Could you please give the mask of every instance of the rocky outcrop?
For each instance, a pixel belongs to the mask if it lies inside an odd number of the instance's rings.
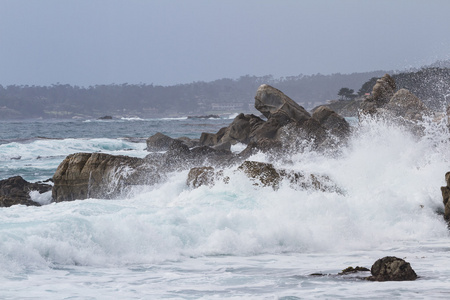
[[[256,93],[255,100],[255,108],[259,111],[268,119],[275,117],[278,119],[283,120],[289,119],[291,121],[301,123],[307,120],[311,117],[309,113],[301,106],[287,96],[279,90],[266,84],[262,84],[258,89]]]
[[[373,264],[371,268],[371,272],[372,276],[368,277],[367,280],[374,281],[409,281],[417,279],[417,276],[415,272],[411,267],[409,263],[402,259],[396,257],[388,256],[378,260]]]
[[[385,106],[384,108],[388,111],[393,115],[397,117],[401,117],[407,120],[416,121],[422,120],[423,115],[429,112],[429,110],[422,101],[408,90],[406,89],[400,89],[394,94],[390,100]]]
[[[443,195],[444,213],[444,217],[449,223],[450,221],[450,200],[449,202],[450,194],[450,172],[447,172],[445,175],[446,186],[441,187],[442,197]]]
[[[380,78],[373,88],[372,95],[366,98],[361,104],[361,108],[360,112],[363,114],[380,114],[388,117],[401,118],[403,125],[411,126],[411,124],[416,123],[421,120],[424,114],[429,114],[430,111],[422,101],[408,90],[403,88],[397,91],[394,79],[387,74]],[[416,131],[420,131],[421,129],[414,126],[410,128]]]
[[[169,150],[173,143],[182,144],[186,145],[189,149],[200,145],[199,141],[191,139],[187,137],[180,137],[176,139],[170,137],[159,132],[148,138],[147,137],[146,143],[147,145],[146,150],[150,152],[165,151]]]
[[[322,126],[333,135],[339,138],[344,139],[348,137],[350,133],[350,126],[346,120],[331,109],[326,106],[319,106],[314,112],[312,116],[313,119],[317,120],[320,124]]]
[[[169,147],[171,144],[175,139],[172,138],[159,132],[158,132],[146,140],[147,147],[146,150],[151,152],[158,151],[166,151],[170,148]]]
[[[150,166],[144,163],[144,159],[124,156],[117,156],[101,153],[77,153],[67,156],[64,160],[58,167],[53,177],[54,185],[52,191],[52,197],[55,202],[68,201],[79,199],[94,198],[113,198],[122,192],[126,186],[145,184],[157,181],[159,175],[151,170]]]
[[[31,200],[30,193],[32,191],[37,191],[42,194],[42,193],[50,191],[53,187],[51,185],[39,183],[30,183],[25,180],[20,176],[16,176],[0,181],[0,207],[8,207],[19,204],[23,205],[32,206],[40,206],[40,204]]]
[[[303,108],[279,90],[263,83],[258,89],[255,98],[255,107],[268,119],[265,121],[255,115],[247,115],[241,114],[236,117],[230,125],[219,130],[216,134],[208,133],[202,133],[199,144],[215,147],[228,143],[232,144],[241,143],[249,145],[249,148],[244,151],[241,155],[242,157],[259,150],[270,151],[269,146],[275,146],[274,150],[279,151],[283,148],[289,148],[296,147],[297,143],[307,140],[312,141],[316,146],[324,148],[331,145],[330,140],[336,141],[347,137],[350,131],[350,127],[346,120],[328,108],[320,108],[313,117]]]
[[[210,164],[225,167],[237,162],[241,159],[227,150],[219,150],[206,146],[195,147],[191,149],[180,140],[173,140],[166,153],[153,153],[144,158],[111,155],[102,153],[78,153],[70,155],[59,165],[53,177],[54,185],[52,191],[52,197],[55,202],[78,200],[89,198],[115,198],[127,191],[129,187],[137,185],[151,185],[166,178],[167,173],[203,165]]]

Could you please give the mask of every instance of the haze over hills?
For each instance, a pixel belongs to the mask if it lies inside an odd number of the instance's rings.
[[[0,118],[4,119],[21,118],[46,118],[99,117],[104,115],[149,117],[178,116],[243,112],[253,112],[254,96],[257,89],[261,84],[269,84],[281,90],[301,105],[308,109],[332,99],[336,99],[339,89],[344,86],[357,90],[363,83],[371,78],[383,75],[384,71],[362,73],[321,75],[303,75],[275,78],[269,75],[260,77],[247,75],[236,79],[223,78],[210,82],[197,82],[167,86],[159,86],[151,84],[116,84],[82,87],[59,83],[48,86],[9,85],[4,87],[0,85]]]
[[[449,61],[439,61],[429,66],[404,72],[380,71],[346,74],[316,75],[303,75],[275,78],[271,75],[259,77],[247,75],[234,79],[224,78],[209,82],[197,82],[167,86],[161,86],[150,84],[116,84],[82,87],[59,83],[48,86],[9,85],[4,87],[0,85],[0,119],[41,118],[96,118],[107,115],[118,117],[169,117],[195,115],[221,114],[242,112],[257,113],[254,107],[254,96],[257,89],[261,84],[269,84],[279,89],[308,110],[320,105],[339,98],[338,93],[343,87],[353,90],[360,96],[370,92],[377,79],[386,73],[392,73],[400,88],[407,88],[431,106],[436,106],[437,100],[450,93],[450,83]]]

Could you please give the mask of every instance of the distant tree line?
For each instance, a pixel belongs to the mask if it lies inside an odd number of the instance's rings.
[[[13,118],[24,118],[47,117],[65,118],[76,116],[100,116],[108,114],[115,115],[159,116],[207,113],[213,109],[215,104],[231,103],[238,107],[245,109],[253,106],[256,90],[261,84],[266,83],[278,88],[294,100],[307,108],[311,108],[317,105],[336,98],[336,91],[343,86],[357,88],[370,78],[383,75],[383,71],[361,73],[322,75],[321,74],[292,76],[275,79],[271,75],[259,77],[247,75],[236,79],[225,78],[209,82],[197,82],[167,86],[162,86],[150,84],[114,84],[83,87],[57,83],[50,86],[11,85],[5,86],[0,85],[0,119]]]

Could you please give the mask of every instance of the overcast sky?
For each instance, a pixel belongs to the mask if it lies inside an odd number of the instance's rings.
[[[197,81],[210,81],[222,78],[237,78],[246,74],[259,76],[271,74],[277,77],[305,74],[349,73],[362,71],[402,69],[421,66],[439,60],[450,59],[450,0],[201,0],[41,0],[37,1],[15,0],[0,0],[0,84],[50,85],[58,82],[84,86],[114,83],[148,83],[167,85]]]

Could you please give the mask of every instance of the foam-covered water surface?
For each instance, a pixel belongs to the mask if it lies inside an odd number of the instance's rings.
[[[446,122],[423,121],[424,133],[420,138],[398,125],[382,119],[367,118],[354,127],[348,145],[336,151],[321,153],[306,149],[292,153],[291,159],[275,160],[260,153],[253,156],[251,160],[270,161],[277,167],[327,176],[339,187],[338,193],[292,188],[288,182],[282,182],[278,190],[255,186],[252,181],[233,167],[223,171],[230,179],[228,183],[217,181],[215,185],[192,189],[186,185],[188,170],[171,173],[167,181],[154,186],[136,186],[117,200],[91,199],[49,204],[38,207],[15,206],[0,209],[0,275],[2,279],[1,298],[38,298],[105,299],[115,297],[131,299],[195,299],[228,298],[232,299],[375,298],[447,298],[450,291],[449,282],[450,234],[441,214],[443,207],[440,186],[445,184],[443,175],[450,169],[449,134]],[[69,153],[84,151],[98,151],[144,157],[145,141],[134,142],[116,137],[66,138],[59,140],[14,141],[0,145],[0,158],[13,170],[36,168],[41,177],[38,155],[46,153],[56,159],[47,162],[48,173],[55,171],[57,164]],[[357,278],[369,275],[337,276],[340,271],[349,266],[370,266],[383,256],[396,256],[409,261],[420,278],[413,282],[370,282]],[[207,120],[221,127],[223,120]],[[201,121],[195,129],[200,134],[203,127]],[[9,158],[16,153],[22,157],[16,160]],[[38,201],[48,202],[49,194]],[[14,163],[25,163],[14,169]],[[244,146],[236,145],[236,152]],[[325,276],[311,276],[315,272]],[[146,122],[140,120],[120,122]]]

